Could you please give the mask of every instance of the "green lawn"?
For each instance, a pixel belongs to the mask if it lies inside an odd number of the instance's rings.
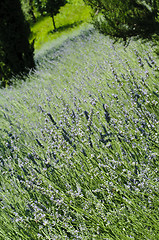
[[[57,29],[57,32],[53,32],[54,29],[51,17],[46,16],[39,19],[37,23],[32,26],[31,29],[32,33],[30,41],[34,40],[35,38],[35,49],[37,50],[41,48],[43,44],[50,42],[52,40],[58,39],[63,36],[69,35],[76,30],[81,28],[84,24],[84,26],[91,21],[91,17],[90,13],[91,11],[90,7],[86,6],[82,0],[76,0],[78,1],[73,0],[73,1],[68,3],[63,7],[60,9],[60,13],[55,16],[55,21]]]

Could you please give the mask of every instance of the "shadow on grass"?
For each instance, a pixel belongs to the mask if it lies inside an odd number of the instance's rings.
[[[47,14],[43,14],[45,15],[39,16],[37,17],[35,22],[31,21],[30,22],[30,26],[32,27],[37,24],[38,24],[44,21],[44,19],[48,17],[48,15]]]
[[[55,30],[52,30],[48,32],[48,34],[52,34],[57,32],[61,32],[66,30],[70,28],[76,27],[83,23],[83,21],[78,21],[76,22],[75,22],[71,24],[67,24],[59,27]]]

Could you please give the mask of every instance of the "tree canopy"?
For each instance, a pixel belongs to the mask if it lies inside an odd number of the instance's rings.
[[[158,14],[159,4],[159,0],[85,0],[85,2],[91,6],[94,11],[94,23],[97,28],[102,32],[114,36],[131,36],[140,34],[142,35],[146,35],[150,33],[155,31],[156,27]]]
[[[19,0],[4,0],[0,2],[0,58],[1,56],[0,65],[0,69],[1,71],[0,78],[9,78],[13,74],[17,74],[33,67],[34,67],[33,50],[34,52],[33,46],[30,45],[28,40],[30,33],[30,29],[28,25],[25,21],[23,13],[21,9],[21,5]]]
[[[48,14],[52,17],[53,22],[54,30],[56,30],[56,27],[54,17],[57,13],[59,13],[60,8],[66,4],[67,2],[67,0],[47,0],[46,6],[46,10]]]

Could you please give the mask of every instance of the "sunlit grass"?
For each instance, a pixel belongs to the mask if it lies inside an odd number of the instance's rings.
[[[87,25],[85,24],[91,21],[90,8],[91,7],[86,6],[82,0],[77,0],[79,1],[72,1],[71,3],[67,3],[65,6],[60,9],[60,13],[55,16],[55,21],[57,29],[57,32],[53,32],[53,25],[51,17],[46,16],[39,19],[37,23],[33,25],[31,29],[32,33],[30,41],[34,40],[35,38],[35,50],[37,50],[42,47],[42,45],[52,40],[58,39],[59,37],[69,35],[74,31],[78,29],[78,28],[81,29],[81,25]]]

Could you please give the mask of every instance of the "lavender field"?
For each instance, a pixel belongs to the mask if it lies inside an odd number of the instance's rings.
[[[32,240],[36,239],[47,240],[79,239],[86,240],[114,239],[129,240],[159,240],[159,126],[159,89],[158,85],[159,73],[159,59],[155,53],[151,42],[131,39],[128,46],[121,42],[114,43],[114,41],[91,28],[80,35],[65,41],[58,47],[51,47],[36,54],[36,69],[27,76],[17,77],[20,83],[18,86],[0,90],[0,239],[9,240]],[[23,83],[20,78],[26,79]]]

